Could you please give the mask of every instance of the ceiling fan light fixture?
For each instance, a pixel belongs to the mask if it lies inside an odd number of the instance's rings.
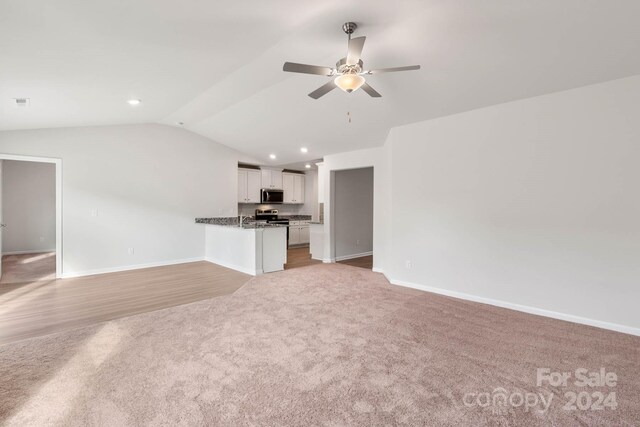
[[[346,73],[348,74],[343,74],[335,78],[334,82],[339,88],[348,93],[350,93],[360,88],[365,82],[365,78],[357,74],[351,73]]]

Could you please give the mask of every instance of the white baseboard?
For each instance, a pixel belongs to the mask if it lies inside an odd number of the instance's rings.
[[[219,260],[211,258],[205,257],[204,260],[208,262],[238,271],[247,274],[254,276],[263,273],[254,269],[250,269],[240,266]]]
[[[385,275],[391,284],[415,289],[447,296],[470,301],[477,302],[518,311],[541,316],[587,325],[632,335],[640,336],[640,328],[591,319],[564,313],[528,306],[522,305],[494,299],[482,297],[465,293],[454,291],[398,280],[390,278]]]
[[[322,262],[325,263],[334,263],[337,261],[334,259],[329,258],[326,258],[322,259]]]
[[[204,257],[196,257],[194,258],[183,259],[177,260],[165,261],[133,265],[100,269],[71,272],[62,274],[62,278],[70,278],[118,272],[164,266],[180,264],[203,261]]]
[[[369,252],[347,255],[336,257],[335,256],[335,261],[340,261],[358,258],[367,256],[371,256],[374,252],[370,251]]]
[[[2,252],[1,256],[8,255],[16,255],[29,254],[44,253],[55,252],[56,251],[55,247],[54,249],[30,250],[22,251],[18,251]]]
[[[380,268],[376,267],[373,267],[372,270],[373,272],[380,273],[386,276],[384,270]]]

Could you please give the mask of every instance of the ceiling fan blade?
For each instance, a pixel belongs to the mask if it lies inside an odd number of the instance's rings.
[[[412,66],[396,67],[392,68],[388,68],[380,69],[366,71],[362,74],[375,74],[391,72],[403,71],[418,70],[420,69],[420,65],[414,65]]]
[[[348,51],[346,62],[346,65],[356,65],[360,59],[363,49],[366,37],[362,36],[363,37],[354,38],[349,40]]]
[[[372,97],[377,98],[381,97],[383,96],[374,89],[367,83],[365,82],[361,87],[363,91],[364,91],[369,95]]]
[[[308,94],[308,96],[314,99],[317,99],[321,97],[329,92],[335,88],[336,86],[333,80],[331,80],[325,84],[314,91]]]
[[[334,70],[332,68],[305,64],[295,63],[289,62],[285,62],[283,66],[283,71],[288,72],[300,73],[318,75],[331,76]]]

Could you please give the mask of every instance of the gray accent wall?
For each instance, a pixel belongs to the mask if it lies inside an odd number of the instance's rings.
[[[336,171],[334,177],[334,202],[335,240],[335,256],[337,260],[355,255],[369,253],[373,250],[373,167]]]
[[[55,164],[23,161],[5,160],[3,164],[2,197],[3,222],[7,225],[2,234],[2,250],[3,254],[18,253],[30,253],[54,251],[56,246],[55,177]]]

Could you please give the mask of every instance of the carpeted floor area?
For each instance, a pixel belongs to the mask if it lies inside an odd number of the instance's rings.
[[[525,426],[548,425],[635,425],[640,419],[640,338],[389,285],[383,276],[363,269],[334,264],[313,266],[257,277],[231,295],[0,346],[0,424],[12,426],[40,425],[106,425],[332,426],[419,425],[437,426],[484,425]],[[603,367],[617,375],[616,386],[578,388],[571,379],[567,386],[536,385],[536,369],[547,368],[552,372],[574,372],[578,367],[596,371]],[[615,392],[617,408],[565,410],[567,392],[588,392],[590,396],[595,392]],[[507,401],[493,398],[503,393]]]

